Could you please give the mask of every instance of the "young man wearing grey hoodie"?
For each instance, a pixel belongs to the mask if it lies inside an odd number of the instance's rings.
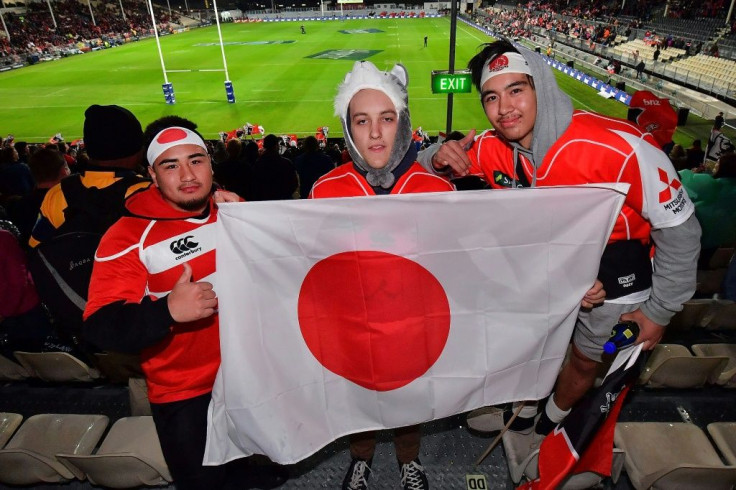
[[[535,444],[570,412],[572,407],[593,384],[605,343],[614,324],[621,320],[633,320],[641,329],[637,341],[650,351],[660,341],[671,318],[693,294],[699,246],[700,227],[693,213],[694,208],[672,165],[651,136],[626,121],[591,112],[573,110],[569,97],[560,90],[550,69],[539,55],[505,41],[497,41],[488,45],[469,62],[474,84],[480,93],[482,106],[493,128],[476,137],[473,129],[465,139],[428,148],[418,159],[427,168],[439,173],[452,172],[457,175],[479,175],[494,188],[509,188],[615,182],[626,182],[631,186],[602,258],[598,277],[606,291],[606,302],[594,308],[582,308],[577,319],[571,357],[558,376],[555,388],[535,426],[536,406],[526,404],[510,429],[535,437]],[[500,430],[511,417],[508,412],[492,407],[470,413],[468,422],[471,427],[487,431]]]

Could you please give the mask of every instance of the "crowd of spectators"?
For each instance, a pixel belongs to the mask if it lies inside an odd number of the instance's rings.
[[[627,2],[627,12],[638,16],[631,18],[619,18],[620,9],[609,2],[598,1],[570,5],[566,2],[531,1],[520,5],[516,9],[494,10],[488,8],[475,14],[473,20],[495,32],[501,33],[509,37],[533,37],[532,28],[537,27],[567,35],[590,43],[592,50],[595,44],[609,46],[621,40],[618,36],[628,40],[633,29],[642,29],[652,10],[651,2],[645,10],[643,2]],[[702,43],[668,33],[660,34],[651,29],[644,32],[644,39],[648,44],[657,45],[664,49],[671,47],[687,50],[692,56],[702,51],[713,56],[718,56],[716,43],[706,46]],[[678,5],[677,17],[689,17],[697,10],[694,5],[684,11],[685,7],[681,1]],[[709,13],[713,8],[720,14],[723,6],[718,2],[706,2],[706,4],[697,4],[698,8],[708,5]]]
[[[87,51],[96,47],[106,47],[126,42],[152,32],[151,19],[145,2],[130,0],[123,0],[124,19],[118,2],[92,4],[94,23],[87,4],[83,4],[76,0],[60,0],[52,3],[53,17],[46,2],[28,2],[24,13],[8,12],[4,13],[4,19],[11,37],[0,36],[0,62],[23,62],[30,56],[47,56],[62,55],[73,52]],[[179,14],[172,11],[171,17],[168,10],[154,7],[159,29],[164,32],[172,29],[179,20]]]
[[[10,136],[0,140],[0,246],[6,253],[4,259],[14,258],[12,267],[3,267],[3,274],[13,274],[12,281],[7,277],[0,277],[5,285],[25,284],[23,288],[12,287],[24,297],[8,302],[0,315],[0,350],[57,350],[61,347],[70,353],[76,346],[74,329],[66,329],[64,321],[54,315],[54,308],[40,309],[39,305],[47,295],[43,290],[43,283],[29,274],[32,251],[40,234],[39,227],[48,213],[49,195],[58,192],[59,183],[68,176],[84,179],[92,174],[109,173],[102,165],[99,147],[94,155],[91,143],[86,148],[83,141],[66,142],[58,135],[45,144],[26,144]],[[269,134],[259,140],[246,136],[225,141],[207,141],[210,154],[218,156],[213,161],[216,185],[234,192],[249,201],[306,198],[314,181],[348,159],[347,152],[336,143],[325,140],[321,143],[312,135],[297,141]],[[15,328],[26,320],[42,326],[32,331]],[[129,169],[137,176],[149,176],[140,163],[137,169]],[[16,338],[18,330],[32,334],[32,338]],[[77,352],[88,359],[91,353]],[[44,231],[53,230],[45,225]]]
[[[512,37],[532,37],[532,27],[538,27],[563,33],[578,38],[603,44],[608,44],[615,39],[619,31],[619,26],[617,20],[608,25],[604,25],[589,21],[582,17],[577,17],[573,19],[565,19],[551,11],[544,9],[537,10],[515,9],[501,11],[488,16],[476,17],[479,22],[494,31],[502,33]]]

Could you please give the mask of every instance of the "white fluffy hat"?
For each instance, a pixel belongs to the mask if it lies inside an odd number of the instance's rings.
[[[357,61],[351,71],[347,73],[343,81],[338,88],[338,93],[334,102],[335,115],[342,119],[346,117],[350,101],[357,92],[364,89],[375,89],[383,92],[390,98],[398,114],[407,107],[407,95],[406,88],[408,84],[408,72],[403,65],[397,64],[388,72],[381,71],[372,63],[368,61]]]
[[[407,153],[412,142],[407,90],[408,80],[408,72],[403,65],[397,64],[388,72],[379,71],[374,64],[368,61],[359,61],[354,64],[352,71],[348,72],[340,85],[334,102],[335,114],[340,118],[343,128],[346,146],[354,164],[366,173],[366,179],[370,185],[376,187],[391,188],[395,182],[395,177],[392,172],[400,164]],[[365,89],[372,89],[380,91],[387,95],[395,107],[397,114],[398,127],[388,164],[380,169],[370,168],[353,142],[348,114],[350,101],[360,91]]]

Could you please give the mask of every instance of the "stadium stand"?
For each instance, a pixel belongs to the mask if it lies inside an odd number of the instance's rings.
[[[517,38],[524,37],[544,47],[548,44],[555,45],[555,54],[569,46],[607,60],[615,59],[631,70],[641,61],[645,62],[644,74],[658,77],[657,87],[661,88],[667,81],[690,87],[731,103],[736,103],[736,77],[702,73],[700,65],[678,64],[700,53],[722,61],[731,53],[728,49],[719,54],[719,47],[731,29],[725,23],[725,7],[704,7],[700,5],[676,9],[676,15],[671,10],[668,17],[664,17],[666,2],[647,2],[646,6],[640,2],[626,2],[626,9],[640,14],[636,16],[620,15],[620,6],[613,2],[593,2],[590,6],[575,2],[568,4],[557,2],[528,2],[523,10],[512,2],[498,2],[494,7],[476,10],[473,15],[482,25],[508,37]],[[653,57],[657,43],[661,46],[656,63]],[[709,18],[696,17],[704,13],[709,14]],[[725,64],[726,74],[731,65]],[[587,56],[578,56],[584,60]]]
[[[92,4],[93,19],[86,3],[82,4],[76,0],[63,0],[53,2],[53,18],[46,3],[29,2],[4,14],[4,21],[11,36],[9,41],[5,36],[0,37],[0,61],[7,65],[11,62],[26,61],[33,63],[44,57],[48,58],[69,55],[124,43],[152,33],[150,26],[150,15],[144,2],[129,0],[123,2],[125,18],[121,15],[118,3],[98,3]],[[175,11],[169,17],[169,10],[158,7],[154,7],[160,29],[165,32],[173,30],[178,24],[178,15]]]

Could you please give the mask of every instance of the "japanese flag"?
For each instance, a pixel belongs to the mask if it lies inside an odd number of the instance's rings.
[[[600,257],[629,186],[619,184],[608,187],[576,187],[398,195],[333,199],[223,204],[217,222],[217,293],[219,298],[222,363],[214,388],[208,418],[208,438],[204,462],[215,465],[255,453],[265,454],[278,463],[293,463],[307,457],[335,439],[353,432],[410,425],[501,402],[542,398],[550,392],[567,348],[581,299],[595,281]]]

